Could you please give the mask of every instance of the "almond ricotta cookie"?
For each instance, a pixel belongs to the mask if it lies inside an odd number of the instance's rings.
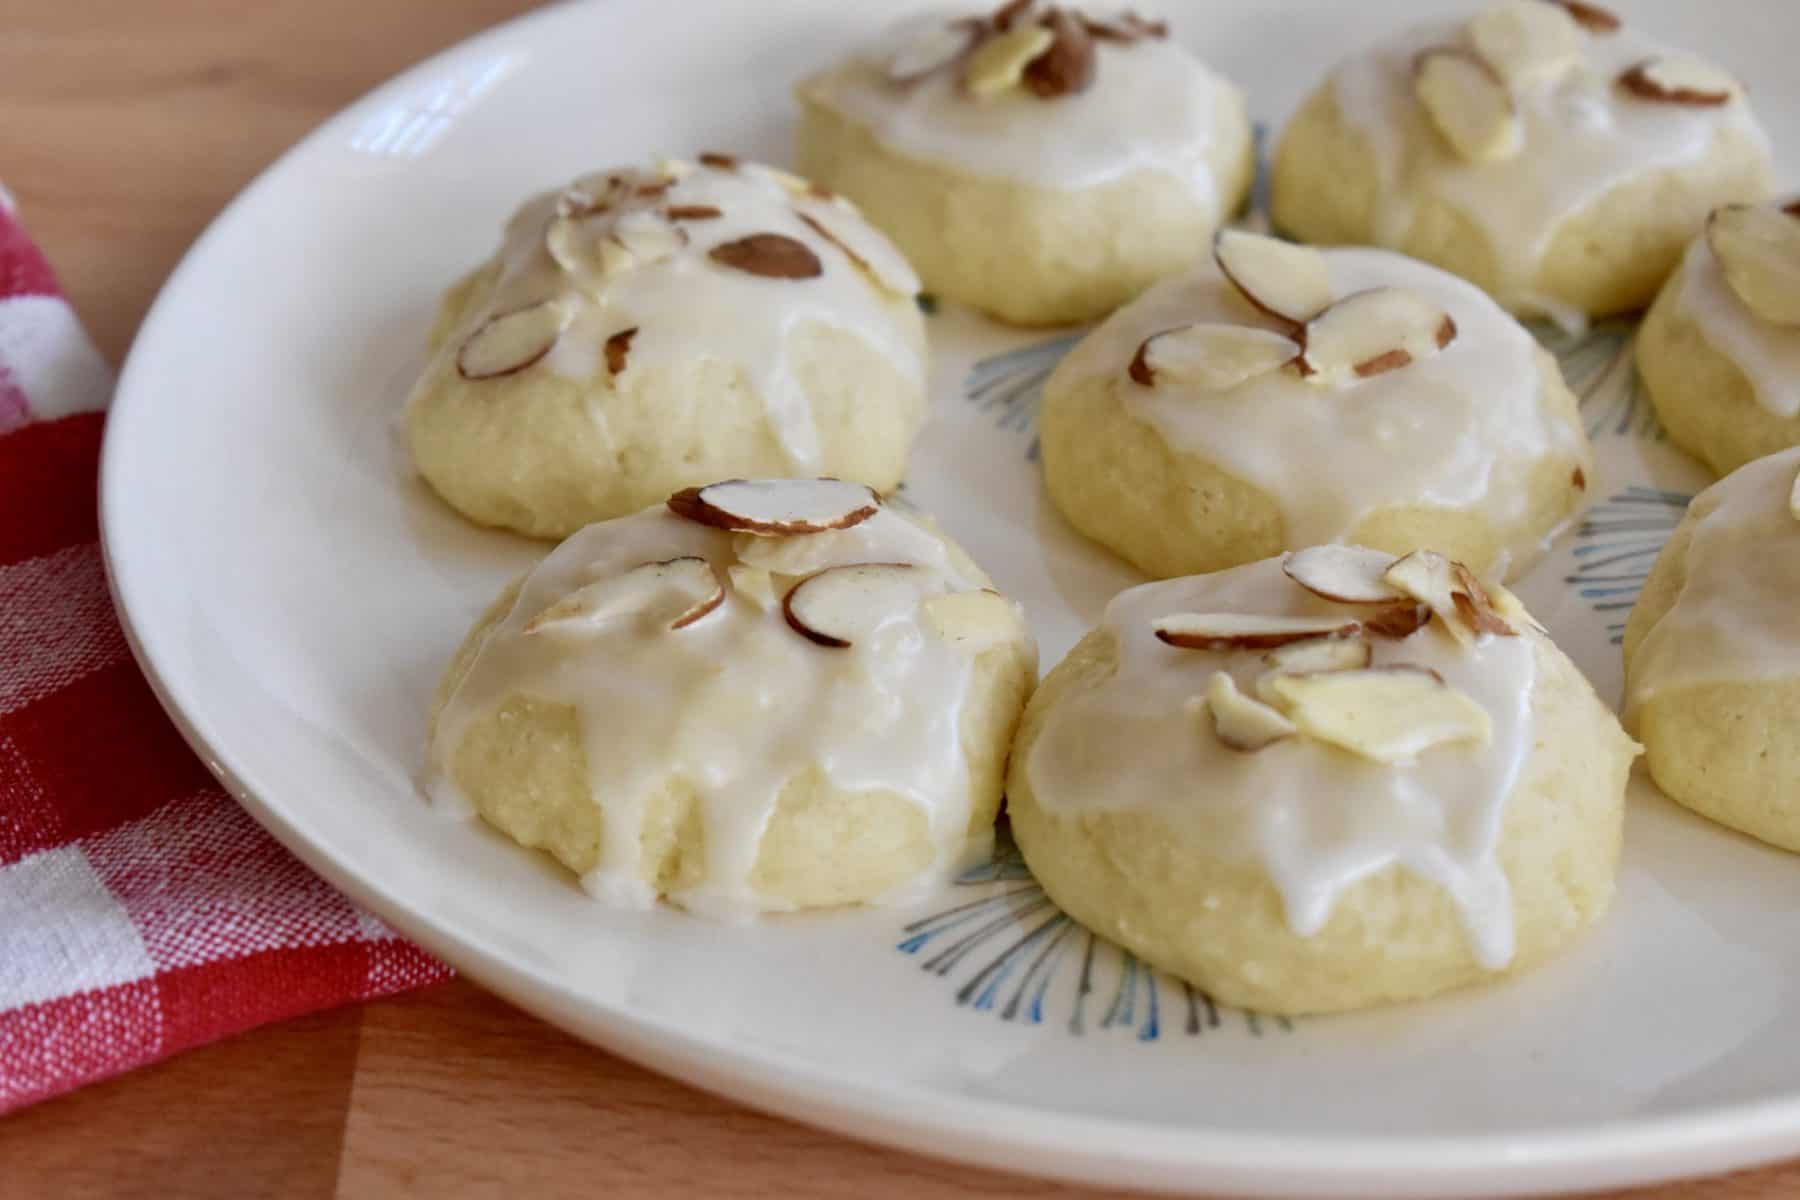
[[[1670,438],[1723,476],[1749,461],[1800,443],[1800,200],[1783,206],[1726,206],[1713,213],[1640,327],[1636,342],[1637,365],[1649,396]]]
[[[1645,745],[1651,776],[1668,796],[1699,814],[1788,850],[1800,851],[1800,621],[1796,617],[1800,583],[1800,447],[1748,463],[1699,495],[1661,553],[1625,625],[1626,724]]]
[[[1013,832],[1032,872],[1055,902],[1081,923],[1226,1003],[1285,1014],[1339,1011],[1422,997],[1522,970],[1558,952],[1606,911],[1614,891],[1627,777],[1637,749],[1580,673],[1506,590],[1485,590],[1465,567],[1428,550],[1396,558],[1364,547],[1326,546],[1207,575],[1141,585],[1114,598],[1099,625],[1049,674],[1028,707],[1013,754],[1008,793]]]
[[[584,528],[504,592],[471,632],[441,682],[429,743],[428,787],[441,806],[478,815],[520,844],[549,851],[598,899],[639,908],[661,895],[694,912],[730,918],[768,911],[901,899],[940,882],[990,845],[1011,737],[1036,673],[1036,650],[1017,605],[994,592],[982,571],[930,524],[883,505],[867,487],[831,480],[733,481],[681,491],[656,508]]]
[[[1245,200],[1253,169],[1252,137],[1240,92],[1177,43],[1161,20],[1014,0],[987,17],[932,13],[903,20],[848,60],[799,84],[798,160],[803,171],[856,200],[917,266],[929,290],[1016,324],[1041,325],[1087,320],[1103,315],[1203,253],[1208,236]]]
[[[1389,250],[1305,248],[1244,232],[1221,232],[1211,260],[1157,287],[1101,324],[1059,364],[1045,386],[1040,414],[1041,451],[1048,493],[1073,526],[1155,577],[1209,572],[1321,542],[1355,542],[1398,553],[1431,546],[1469,564],[1485,579],[1518,575],[1580,507],[1593,466],[1576,405],[1555,361],[1519,324],[1472,284]]]
[[[1281,137],[1273,165],[1272,212],[1277,227],[1307,242],[1385,245],[1437,264],[1478,284],[1515,314],[1551,316],[1571,326],[1587,317],[1638,309],[1649,303],[1707,213],[1720,204],[1763,200],[1772,186],[1769,144],[1740,86],[1728,73],[1690,54],[1663,46],[1603,8],[1574,0],[1501,0],[1464,19],[1415,27],[1340,64],[1300,109]]]
[[[927,409],[925,337],[916,277],[902,256],[848,202],[779,170],[708,153],[697,162],[598,172],[528,201],[509,222],[500,251],[447,293],[432,338],[433,355],[408,404],[407,431],[417,469],[454,508],[476,521],[542,537],[561,537],[595,520],[636,512],[679,488],[732,476],[838,476],[888,491],[897,486]]]

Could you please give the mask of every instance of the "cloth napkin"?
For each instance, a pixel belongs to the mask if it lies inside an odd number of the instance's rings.
[[[359,909],[299,863],[250,820],[191,753],[164,714],[131,658],[107,590],[98,542],[96,484],[103,415],[113,381],[0,190],[0,1113],[269,1021],[445,980],[448,969]]]

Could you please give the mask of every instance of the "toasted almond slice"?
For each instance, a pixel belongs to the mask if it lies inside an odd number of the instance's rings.
[[[1168,383],[1191,386],[1210,391],[1226,391],[1250,379],[1278,369],[1298,356],[1300,346],[1290,338],[1272,331],[1228,324],[1204,322],[1183,326],[1154,335],[1142,343],[1129,369],[1130,377],[1146,386]]]
[[[705,204],[670,205],[664,212],[670,221],[700,221],[717,219],[723,216],[722,210],[716,206]]]
[[[1020,24],[989,38],[974,51],[964,68],[963,81],[968,93],[979,99],[990,99],[1017,87],[1021,82],[1028,64],[1051,47],[1056,37],[1050,30],[1035,24]]]
[[[1327,261],[1322,253],[1314,248],[1240,230],[1222,230],[1214,237],[1214,259],[1223,275],[1254,309],[1298,328],[1330,305],[1333,297]]]
[[[1800,218],[1767,206],[1733,205],[1717,209],[1708,219],[1705,229],[1707,242],[1733,292],[1759,317],[1779,326],[1800,326]]]
[[[726,569],[733,590],[757,608],[765,612],[774,610],[779,602],[771,572],[759,567],[736,562]]]
[[[1395,556],[1365,547],[1342,545],[1318,545],[1292,553],[1284,558],[1282,566],[1285,574],[1301,587],[1325,599],[1340,603],[1393,605],[1401,596],[1382,576],[1395,561]]]
[[[1159,618],[1152,623],[1152,631],[1159,640],[1180,648],[1216,651],[1241,650],[1268,650],[1288,643],[1323,637],[1349,637],[1361,632],[1360,621],[1346,616],[1285,617],[1228,613],[1175,613]]]
[[[1492,739],[1492,721],[1485,708],[1429,670],[1397,664],[1385,667],[1305,675],[1278,675],[1268,684],[1286,716],[1305,734],[1382,764],[1404,763],[1436,745],[1463,742],[1485,744]]]
[[[630,346],[638,331],[638,327],[634,326],[615,333],[607,338],[604,344],[604,354],[609,376],[615,377],[624,371],[627,366]]]
[[[458,350],[456,361],[458,374],[471,381],[501,377],[525,369],[542,359],[553,348],[572,319],[573,309],[558,299],[550,299],[489,318],[466,338]]]
[[[1272,670],[1283,673],[1308,674],[1367,668],[1372,664],[1373,645],[1361,637],[1332,637],[1295,642],[1273,649],[1264,655],[1264,661]]]
[[[1411,636],[1430,622],[1432,611],[1429,606],[1409,602],[1371,611],[1361,615],[1365,632],[1371,635],[1389,639],[1402,640]]]
[[[874,563],[830,567],[800,581],[789,590],[782,606],[788,625],[813,643],[830,648],[847,648],[874,632],[882,623],[899,614],[913,610],[934,582],[932,574],[914,565],[901,563]]]
[[[1510,158],[1518,153],[1523,143],[1522,126],[1504,82],[1484,60],[1459,48],[1445,47],[1424,51],[1414,62],[1414,94],[1449,147],[1464,161],[1481,162]]]
[[[703,166],[716,170],[728,172],[736,171],[740,160],[735,156],[717,151],[705,151],[698,155],[698,162]]]
[[[639,616],[652,626],[674,630],[686,628],[719,607],[726,594],[714,568],[704,557],[684,556],[662,561],[645,563],[618,575],[595,581],[563,597],[532,618],[522,630],[527,636],[543,633],[586,634],[622,617]]]
[[[1551,0],[1569,13],[1575,22],[1589,33],[1603,35],[1617,32],[1622,26],[1622,21],[1615,13],[1599,5],[1580,0]]]
[[[1296,726],[1278,710],[1243,693],[1228,672],[1216,671],[1210,678],[1206,694],[1206,706],[1211,716],[1214,731],[1220,742],[1237,752],[1254,753],[1297,732]]]
[[[822,265],[816,254],[801,241],[778,233],[758,233],[713,247],[708,257],[724,266],[750,274],[769,278],[798,279],[817,277],[822,273]]]
[[[933,21],[913,32],[889,58],[886,65],[886,73],[889,79],[899,83],[913,82],[950,65],[972,49],[980,35],[979,27],[969,23]]]
[[[1018,639],[1024,625],[1016,605],[996,591],[983,589],[928,596],[923,602],[923,612],[927,624],[940,638],[960,650],[974,653]]]
[[[1469,23],[1469,36],[1476,51],[1509,88],[1556,77],[1581,62],[1579,27],[1571,13],[1559,5],[1538,0],[1502,0],[1481,10]]]
[[[1084,15],[1080,18],[1089,34],[1096,39],[1126,44],[1141,40],[1159,40],[1168,37],[1169,27],[1165,20],[1150,20],[1142,17],[1132,10],[1127,10],[1116,17],[1100,18]]]
[[[862,542],[853,531],[845,530],[828,530],[803,536],[781,537],[755,533],[739,533],[733,539],[734,552],[740,563],[766,570],[777,576],[796,578],[811,574],[830,566],[866,560],[867,553]]]
[[[1045,51],[1028,62],[1023,74],[1023,82],[1035,96],[1048,99],[1080,93],[1090,87],[1095,77],[1097,55],[1092,37],[1078,15],[1058,6],[1047,10],[1042,23],[1053,34],[1053,41]]]
[[[895,296],[912,297],[922,286],[918,276],[905,258],[891,242],[854,212],[841,205],[828,202],[813,202],[796,209],[796,216],[842,253],[877,285]]]
[[[1497,611],[1488,592],[1474,574],[1461,562],[1452,562],[1453,589],[1452,600],[1461,621],[1477,635],[1516,636],[1516,631]]]
[[[687,234],[654,210],[640,210],[626,213],[618,219],[612,232],[613,238],[631,253],[637,265],[649,265],[671,256],[686,243]]]
[[[1302,332],[1303,356],[1300,360],[1307,375],[1318,383],[1338,383],[1385,373],[1430,357],[1453,342],[1458,329],[1449,314],[1420,295],[1404,288],[1384,287],[1358,292],[1339,301],[1308,323]]]
[[[1466,566],[1431,550],[1420,550],[1398,559],[1383,577],[1398,590],[1429,607],[1458,642],[1468,646],[1483,635],[1512,636],[1517,632],[1495,611],[1489,594]]]
[[[1718,107],[1729,103],[1737,93],[1738,85],[1734,78],[1708,63],[1689,55],[1667,55],[1643,60],[1630,67],[1619,76],[1619,83],[1629,93],[1643,100],[1697,107]]]
[[[696,164],[685,160],[669,158],[660,158],[655,162],[654,169],[659,178],[677,182],[690,176],[698,169]]]
[[[852,527],[874,515],[880,507],[880,498],[868,486],[827,478],[807,480],[731,480],[676,492],[666,503],[675,514],[714,528],[771,536],[799,535]]]

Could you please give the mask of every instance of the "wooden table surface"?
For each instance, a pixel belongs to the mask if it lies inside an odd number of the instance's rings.
[[[360,1197],[525,1194],[627,1197],[644,1195],[940,1197],[1098,1195],[938,1163],[858,1144],[762,1115],[672,1082],[576,1042],[466,983],[454,983],[410,996],[299,1019],[216,1044],[0,1120],[0,1197]],[[287,0],[251,5],[225,0],[0,0],[0,173],[105,355],[119,362],[155,292],[193,238],[255,173],[320,120],[408,63],[528,6],[520,0]],[[1800,1193],[1800,1164],[1717,1180],[1630,1193],[1642,1200],[1700,1196],[1773,1197]]]

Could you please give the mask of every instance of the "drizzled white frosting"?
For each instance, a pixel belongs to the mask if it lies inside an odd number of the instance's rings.
[[[1690,244],[1682,268],[1677,311],[1694,323],[1713,348],[1733,362],[1751,384],[1758,403],[1775,415],[1788,419],[1800,414],[1800,329],[1782,327],[1761,318],[1746,306],[1729,284],[1704,235]]]
[[[1719,108],[1647,102],[1614,85],[1622,71],[1666,49],[1628,24],[1612,33],[1577,33],[1585,62],[1562,75],[1514,85],[1512,93],[1522,127],[1523,147],[1516,156],[1499,161],[1464,162],[1446,147],[1413,93],[1414,59],[1434,45],[1467,45],[1463,21],[1440,21],[1416,27],[1337,66],[1330,81],[1341,113],[1369,144],[1380,172],[1376,242],[1396,246],[1412,223],[1416,200],[1433,195],[1452,205],[1486,234],[1503,277],[1496,293],[1510,307],[1548,311],[1555,307],[1529,292],[1551,241],[1564,221],[1621,183],[1651,171],[1693,164],[1705,156],[1722,130],[1734,130],[1766,147],[1766,138],[1741,95]]]
[[[909,83],[894,82],[884,72],[889,57],[922,29],[970,14],[940,11],[904,18],[854,55],[850,62],[803,82],[803,93],[865,126],[890,150],[972,175],[1001,178],[1058,190],[1090,187],[1139,171],[1162,171],[1187,183],[1197,199],[1218,210],[1218,185],[1211,163],[1218,96],[1234,86],[1209,70],[1172,38],[1148,38],[1127,44],[1095,39],[1096,71],[1092,84],[1082,92],[1043,100],[1021,88],[981,101],[966,95],[955,65]]]
[[[1344,613],[1344,609],[1299,588],[1283,574],[1277,558],[1214,574],[1146,584],[1122,593],[1109,604],[1100,626],[1116,639],[1119,665],[1112,676],[1091,690],[1070,694],[1052,709],[1026,764],[1033,795],[1046,812],[1059,814],[1150,809],[1174,828],[1191,816],[1224,821],[1234,832],[1221,853],[1265,867],[1283,897],[1289,926],[1306,937],[1323,928],[1340,893],[1359,881],[1394,865],[1441,886],[1455,903],[1477,961],[1494,970],[1511,961],[1514,945],[1510,888],[1497,855],[1506,803],[1535,744],[1529,704],[1537,666],[1529,637],[1487,637],[1465,650],[1434,622],[1405,640],[1373,639],[1375,666],[1405,662],[1430,668],[1489,711],[1493,735],[1487,746],[1443,745],[1425,751],[1409,764],[1380,765],[1307,738],[1290,738],[1250,754],[1227,748],[1189,702],[1204,694],[1213,672],[1228,671],[1246,694],[1265,667],[1257,651],[1203,651],[1173,647],[1154,638],[1151,622],[1176,611],[1235,612],[1297,617]]]
[[[1176,450],[1196,453],[1271,496],[1283,511],[1288,545],[1298,546],[1348,540],[1364,517],[1401,504],[1482,511],[1497,529],[1520,527],[1532,503],[1526,479],[1545,455],[1583,456],[1586,448],[1579,428],[1550,416],[1535,340],[1478,288],[1445,272],[1396,253],[1366,249],[1324,250],[1335,297],[1380,286],[1403,286],[1442,307],[1457,323],[1457,337],[1446,349],[1409,366],[1338,387],[1309,382],[1291,370],[1272,371],[1225,392],[1207,392],[1160,381],[1153,389],[1130,381],[1126,368],[1147,336],[1192,322],[1224,322],[1277,330],[1281,323],[1250,308],[1210,259],[1188,274],[1166,281],[1111,317],[1073,351],[1060,369],[1078,377],[1109,376],[1130,415],[1152,426]],[[1543,552],[1542,540],[1526,531],[1506,551],[1514,568]]]
[[[857,337],[922,389],[926,370],[922,330],[910,297],[880,286],[841,249],[801,219],[803,212],[846,226],[915,292],[918,284],[898,252],[843,199],[807,194],[797,182],[747,162],[732,169],[693,168],[655,196],[632,196],[597,219],[587,237],[602,238],[616,214],[649,220],[675,206],[711,206],[721,211],[719,218],[667,222],[686,236],[686,244],[661,261],[643,263],[596,286],[564,272],[546,250],[545,234],[560,193],[546,192],[527,201],[509,221],[500,251],[498,284],[439,353],[455,356],[464,337],[488,318],[557,295],[576,307],[573,320],[548,355],[534,368],[595,385],[592,419],[605,431],[608,409],[599,390],[608,373],[604,351],[608,337],[635,327],[621,384],[634,372],[711,358],[734,367],[767,407],[770,427],[797,475],[816,473],[820,466],[820,446],[808,398],[791,351],[794,336],[810,323],[843,330]],[[799,240],[817,256],[823,271],[811,279],[768,278],[728,267],[708,258],[711,248],[764,232]],[[633,187],[663,182],[659,172],[624,169],[581,177],[573,187],[604,196],[609,176],[624,179]]]
[[[1789,510],[1789,496],[1800,468],[1800,447],[1751,462],[1699,494],[1690,509],[1692,535],[1683,555],[1683,585],[1672,607],[1646,632],[1631,661],[1625,698],[1628,729],[1637,707],[1662,690],[1686,686],[1800,677],[1800,522]]]
[[[884,790],[907,797],[926,814],[935,859],[903,892],[938,884],[984,844],[968,835],[970,783],[960,730],[976,658],[933,633],[916,607],[887,616],[873,635],[846,648],[820,647],[788,626],[777,603],[767,611],[734,589],[711,613],[680,630],[652,629],[624,620],[577,635],[526,636],[522,629],[536,614],[582,585],[646,563],[686,555],[705,557],[724,580],[746,538],[764,550],[777,540],[722,532],[657,509],[590,526],[566,540],[529,574],[509,612],[492,630],[438,718],[429,752],[428,788],[440,805],[463,815],[472,810],[451,776],[451,761],[471,725],[517,694],[572,706],[578,714],[593,801],[603,812],[602,860],[581,882],[595,896],[624,906],[645,906],[656,897],[643,875],[640,840],[647,796],[672,777],[690,781],[700,792],[707,874],[695,888],[670,897],[692,911],[730,917],[781,907],[748,882],[783,784],[814,767],[833,788],[848,792]],[[886,507],[853,528],[780,540],[808,557],[804,570],[850,563],[913,563],[924,569],[935,591],[967,591],[989,582],[956,559],[939,535]]]

